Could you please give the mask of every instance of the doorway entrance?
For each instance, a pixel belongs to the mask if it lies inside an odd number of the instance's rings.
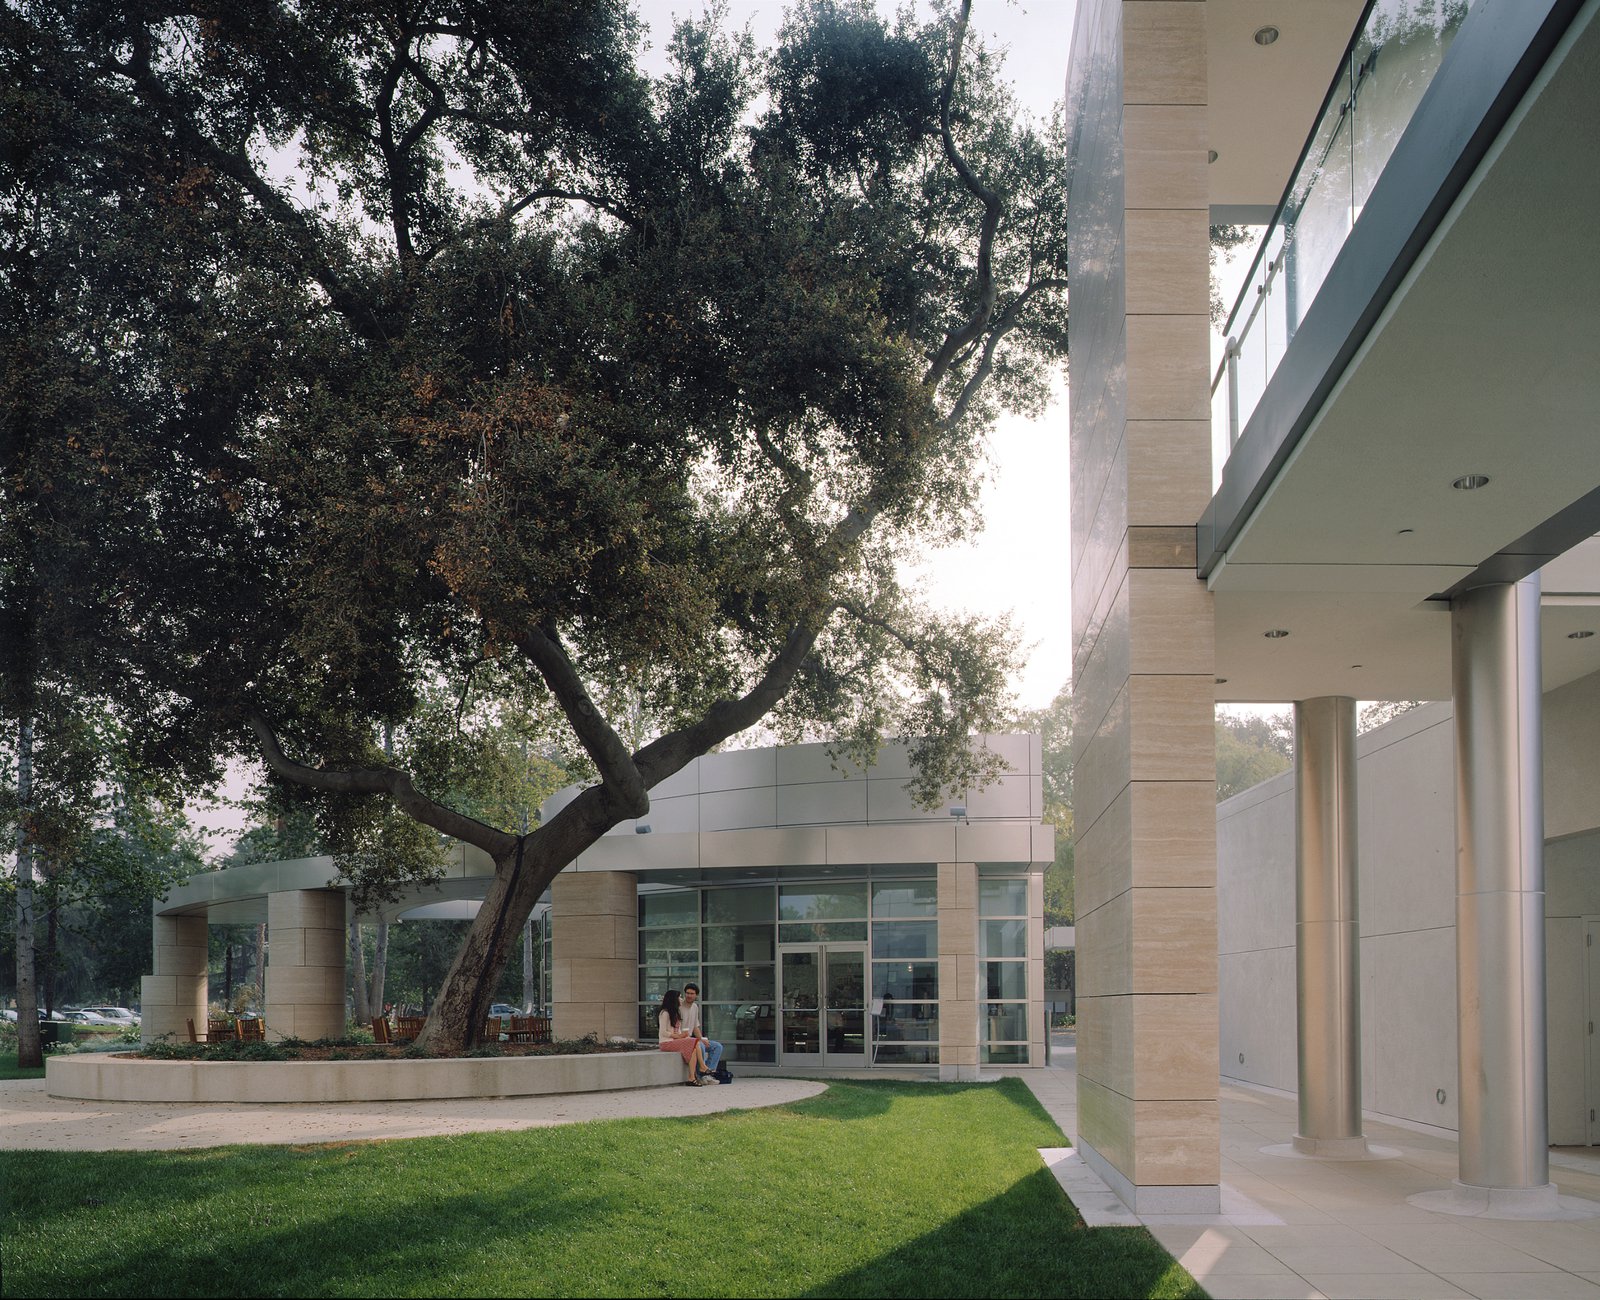
[[[781,945],[779,950],[780,1010],[778,1063],[783,1066],[857,1068],[866,1066],[867,1017],[866,1012],[866,944],[829,944]]]

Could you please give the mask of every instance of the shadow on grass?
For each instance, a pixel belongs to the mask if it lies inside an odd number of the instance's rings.
[[[1145,1229],[1088,1229],[1048,1170],[1041,1168],[1002,1193],[919,1238],[798,1294],[810,1297],[1204,1297],[1206,1293]]]

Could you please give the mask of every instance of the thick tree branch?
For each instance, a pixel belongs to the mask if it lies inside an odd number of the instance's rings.
[[[952,43],[950,61],[941,97],[941,134],[945,155],[968,190],[983,204],[984,212],[980,227],[976,269],[977,281],[977,300],[973,312],[963,324],[950,332],[932,360],[924,377],[924,383],[933,387],[945,377],[955,356],[985,328],[993,311],[998,292],[993,271],[993,246],[1003,210],[999,195],[982,182],[956,146],[951,128],[950,113],[972,1],[963,0]]]
[[[416,820],[454,838],[475,845],[496,858],[514,850],[517,837],[450,809],[418,793],[408,773],[392,768],[357,769],[350,771],[328,771],[299,763],[286,756],[272,727],[261,713],[252,711],[247,717],[269,768],[281,778],[310,789],[333,793],[389,795],[402,810]]]
[[[980,362],[968,378],[950,411],[941,422],[941,427],[948,431],[960,423],[970,404],[987,380],[993,369],[995,354],[999,344],[1020,322],[1022,312],[1029,299],[1036,294],[1055,289],[1066,289],[1066,279],[1043,279],[1030,284],[1007,307],[985,337]]]
[[[579,740],[596,765],[609,798],[614,800],[620,818],[641,816],[649,809],[648,782],[642,778],[631,754],[585,690],[571,659],[554,629],[536,626],[520,634],[515,641],[547,683]]]

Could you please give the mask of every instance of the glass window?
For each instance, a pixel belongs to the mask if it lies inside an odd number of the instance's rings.
[[[915,881],[890,884],[874,884],[872,891],[872,914],[874,918],[910,918],[933,917],[937,915],[936,885],[935,881]]]
[[[658,1003],[668,987],[681,990],[684,984],[691,981],[699,982],[698,967],[691,966],[682,968],[651,965],[640,968],[639,983],[639,994],[641,1001]]]
[[[937,957],[937,941],[936,922],[897,922],[885,923],[875,922],[872,926],[872,954],[874,958],[894,958],[905,959],[918,958],[933,959]]]
[[[705,1033],[710,1037],[729,1046],[736,1042],[774,1044],[776,1032],[774,1006],[770,1001],[721,1004],[708,1003],[704,1010]],[[765,1058],[746,1056],[741,1059],[772,1059],[770,1052]]]
[[[811,885],[781,886],[779,893],[779,920],[798,922],[862,918],[867,917],[867,882],[846,882],[825,887]]]
[[[873,985],[872,994],[874,998],[892,999],[898,1002],[913,1000],[932,1000],[938,997],[937,962],[874,962],[872,976]]]
[[[698,927],[691,925],[677,928],[654,930],[641,930],[638,937],[639,947],[639,961],[646,963],[660,963],[669,962],[698,964],[700,945]]]
[[[996,1046],[984,1046],[981,1050],[981,1059],[984,1064],[1028,1065],[1029,1061],[1029,1047],[1025,1044],[1009,1044]]]
[[[1028,916],[1027,900],[1028,882],[1024,879],[979,879],[979,900],[980,916]]]
[[[659,893],[641,894],[639,898],[639,915],[641,927],[694,926],[699,920],[700,906],[698,892],[693,889]]]
[[[876,1048],[875,1061],[879,1064],[937,1064],[939,1060],[939,1049],[937,1045],[886,1043],[880,1042]]]
[[[775,926],[770,920],[764,924],[707,926],[702,932],[705,960],[712,962],[773,962],[775,947]]]
[[[1026,1040],[1026,1003],[985,1003],[986,1027],[985,1041],[993,1043],[1011,1040]]]
[[[1020,920],[982,921],[984,946],[982,956],[989,958],[1023,958],[1027,956],[1027,921]]]
[[[1000,962],[990,961],[985,963],[986,997],[990,999],[1023,999],[1027,998],[1026,963],[1021,961],[1010,961]]]
[[[737,888],[715,888],[704,891],[705,922],[709,925],[732,924],[765,924],[770,928],[775,919],[774,891],[771,886]]]
[[[866,921],[850,922],[832,921],[807,924],[784,924],[779,926],[779,938],[781,943],[797,943],[863,941],[867,938],[867,925]]]
[[[706,1001],[731,1002],[773,1001],[775,994],[775,967],[769,964],[748,966],[738,965],[708,965],[704,971],[704,997]]]
[[[900,1003],[885,999],[883,1011],[877,1019],[876,1035],[879,1042],[903,1041],[937,1041],[939,1037],[939,1009],[937,1003]]]

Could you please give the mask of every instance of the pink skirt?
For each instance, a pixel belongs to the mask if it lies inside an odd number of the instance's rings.
[[[697,1041],[693,1037],[674,1040],[662,1041],[659,1046],[662,1051],[676,1052],[682,1056],[687,1064],[692,1060]]]

